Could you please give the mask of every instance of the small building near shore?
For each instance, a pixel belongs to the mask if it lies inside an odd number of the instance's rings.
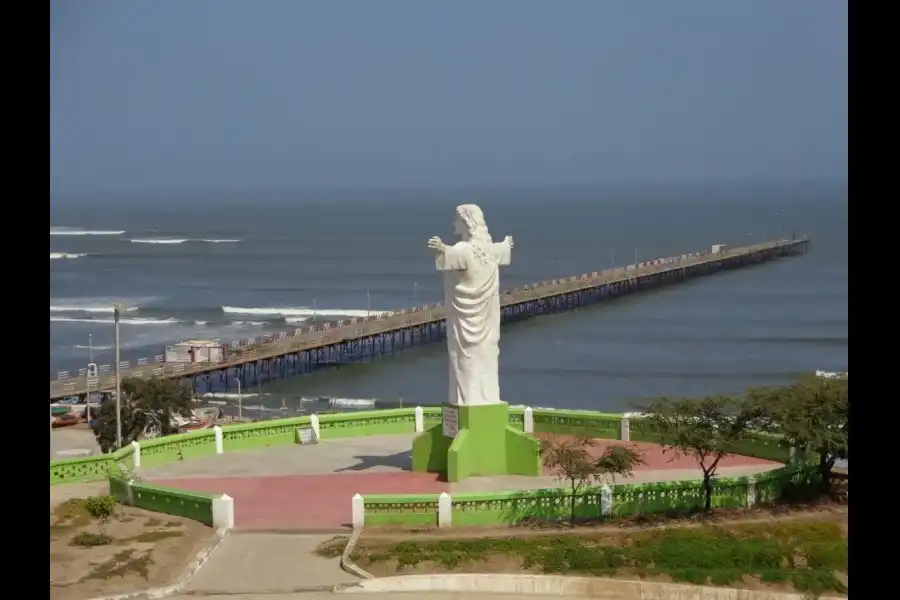
[[[165,363],[194,363],[223,362],[227,355],[227,346],[216,340],[189,340],[165,347]]]

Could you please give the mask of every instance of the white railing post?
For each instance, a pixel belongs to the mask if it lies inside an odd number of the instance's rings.
[[[621,419],[620,428],[620,441],[630,441],[630,417],[627,412]]]
[[[600,503],[601,515],[605,517],[611,515],[613,499],[612,498],[612,489],[608,484],[604,484],[601,488],[600,493]]]
[[[365,519],[364,498],[358,493],[352,497],[351,504],[351,520],[353,529],[356,530],[363,527]]]
[[[415,409],[415,432],[420,433],[424,432],[424,413],[423,409],[418,405]]]
[[[141,453],[140,444],[136,441],[132,441],[131,444],[133,451],[133,468],[139,468],[141,465]]]
[[[534,424],[533,409],[529,406],[524,409],[523,420],[523,428],[525,433],[534,433]]]
[[[213,499],[212,504],[213,527],[217,529],[223,528],[226,529],[234,529],[234,502],[233,498],[224,493],[221,497]]]
[[[214,433],[216,454],[221,454],[224,452],[223,441],[223,432],[220,426],[216,425],[213,429]]]
[[[438,498],[438,528],[450,527],[452,524],[452,497],[446,492],[442,492]]]
[[[315,437],[315,441],[318,442],[320,441],[320,425],[318,416],[315,413],[310,416],[310,426],[312,429]]]
[[[746,503],[747,507],[751,507],[755,505],[757,501],[757,489],[756,485],[757,481],[754,476],[749,476],[747,479],[747,484]]]

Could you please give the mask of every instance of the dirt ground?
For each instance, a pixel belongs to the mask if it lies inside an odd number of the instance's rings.
[[[116,506],[116,513],[104,527],[104,533],[113,539],[108,545],[85,547],[72,543],[81,534],[99,534],[98,524],[86,511],[78,497],[58,504],[50,513],[50,599],[55,600],[81,600],[98,596],[130,592],[171,584],[178,578],[197,553],[211,543],[215,534],[213,529],[191,520],[154,513],[120,505]]]
[[[836,503],[788,507],[768,506],[750,509],[719,510],[706,517],[695,516],[676,519],[661,517],[653,521],[642,519],[624,519],[608,524],[586,523],[572,528],[561,525],[552,525],[509,527],[476,527],[439,529],[433,528],[406,529],[394,528],[367,528],[359,541],[354,555],[359,565],[377,577],[449,572],[488,573],[524,573],[538,570],[524,568],[521,556],[496,554],[480,560],[463,563],[452,569],[430,562],[424,562],[399,568],[395,560],[379,561],[366,560],[367,555],[378,555],[396,543],[495,538],[518,538],[538,536],[573,535],[596,538],[602,535],[605,544],[628,545],[630,534],[640,531],[716,526],[727,530],[755,524],[769,524],[802,521],[826,521],[838,523],[847,536],[848,506]],[[765,583],[754,577],[746,576],[730,586],[744,589],[778,591],[794,591],[788,583]],[[617,579],[645,579],[651,581],[672,582],[666,575],[652,575],[621,569],[614,574]],[[337,537],[319,548],[324,555],[338,554],[346,543],[346,537]],[[847,588],[849,584],[846,573],[834,573]]]

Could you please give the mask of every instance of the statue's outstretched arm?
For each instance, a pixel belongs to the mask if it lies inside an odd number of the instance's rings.
[[[467,255],[466,250],[463,244],[458,244],[451,246],[445,245],[439,237],[434,237],[428,240],[428,247],[436,252],[435,261],[437,270],[442,271],[463,270],[467,269],[466,259]]]
[[[512,236],[506,236],[502,242],[496,243],[494,245],[495,252],[497,253],[498,265],[501,266],[508,266],[511,262],[511,251],[514,246],[514,241]]]

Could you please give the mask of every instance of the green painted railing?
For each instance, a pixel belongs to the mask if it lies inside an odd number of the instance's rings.
[[[411,433],[415,431],[415,408],[319,415],[321,440],[349,437]],[[223,434],[223,451],[228,452],[250,450],[295,443],[297,427],[309,426],[310,416],[297,417],[226,426],[222,428]],[[215,435],[211,429],[140,441],[141,466],[155,466],[215,453]],[[108,474],[111,464],[125,460],[129,461],[133,452],[130,446],[113,454],[84,458],[50,461],[50,484],[103,480]],[[440,422],[441,410],[438,406],[423,409],[425,423],[430,424]],[[522,409],[518,413],[518,426],[522,427]]]
[[[108,479],[111,494],[121,501],[148,510],[187,517],[208,524],[212,523],[212,496],[128,480],[119,465],[133,469],[133,448],[129,446],[112,454],[95,457],[50,461],[50,484]],[[454,525],[471,525],[513,523],[532,517],[555,518],[568,515],[570,496],[563,488],[527,491],[453,495],[452,513]],[[699,481],[611,485],[612,515],[620,516],[697,507],[703,500]],[[415,408],[319,415],[319,427],[321,440],[374,435],[407,434],[415,432]],[[609,439],[621,439],[623,415],[588,411],[533,409],[534,432],[575,435],[582,434]],[[366,524],[433,525],[437,518],[438,495],[368,495],[363,498]],[[222,427],[224,453],[295,444],[297,427],[310,426],[310,416],[288,418]],[[215,432],[211,429],[147,440],[140,442],[141,466],[150,466],[215,454]],[[758,475],[755,482],[758,501],[769,501],[781,496],[786,485],[811,476],[809,468],[795,460],[793,465]],[[737,453],[787,463],[791,452],[776,437],[750,433],[738,446]],[[747,502],[748,478],[720,478],[715,480],[713,506],[744,506]],[[580,516],[600,515],[600,492],[598,487],[580,495],[576,502],[576,513]],[[636,415],[629,418],[630,441],[658,441],[659,437]],[[521,406],[509,410],[509,425],[524,430],[525,411]],[[441,407],[422,408],[425,427],[441,422]]]
[[[321,440],[351,437],[413,433],[415,428],[415,408],[396,409],[319,415]],[[599,438],[621,439],[621,424],[623,415],[588,411],[532,409],[535,433],[586,434]],[[296,428],[309,426],[310,416],[297,417],[226,426],[222,428],[224,452],[251,450],[295,443]],[[216,453],[213,429],[140,441],[142,466],[154,466]],[[50,461],[50,484],[99,480],[106,478],[111,463],[124,461],[130,466],[132,449],[127,447],[113,454],[84,458]],[[776,438],[752,434],[739,450],[740,453],[783,462],[788,461],[788,449],[781,446]],[[630,441],[660,441],[639,418],[630,418]],[[521,431],[524,427],[524,407],[512,407],[509,411],[509,424]],[[440,422],[442,408],[438,407],[422,408],[426,427]]]
[[[120,503],[155,512],[192,519],[209,526],[213,526],[213,495],[188,491],[136,481],[129,481],[125,476],[111,472],[108,476],[109,482],[109,493]]]
[[[510,492],[456,493],[451,495],[451,520],[453,526],[512,525],[532,519],[553,521],[570,517],[572,493],[564,487]],[[666,482],[610,485],[609,517],[625,517],[657,513],[694,511],[703,508],[704,499],[700,479]],[[754,489],[754,502],[771,502],[783,497],[788,486],[809,484],[817,478],[817,467],[797,462],[793,465],[747,477],[714,479],[712,508],[736,508],[750,505],[750,490]],[[414,495],[363,495],[364,521],[365,525],[434,526],[438,524],[439,494],[418,494]],[[576,495],[575,513],[577,518],[597,518],[602,516],[602,487],[592,487]]]

